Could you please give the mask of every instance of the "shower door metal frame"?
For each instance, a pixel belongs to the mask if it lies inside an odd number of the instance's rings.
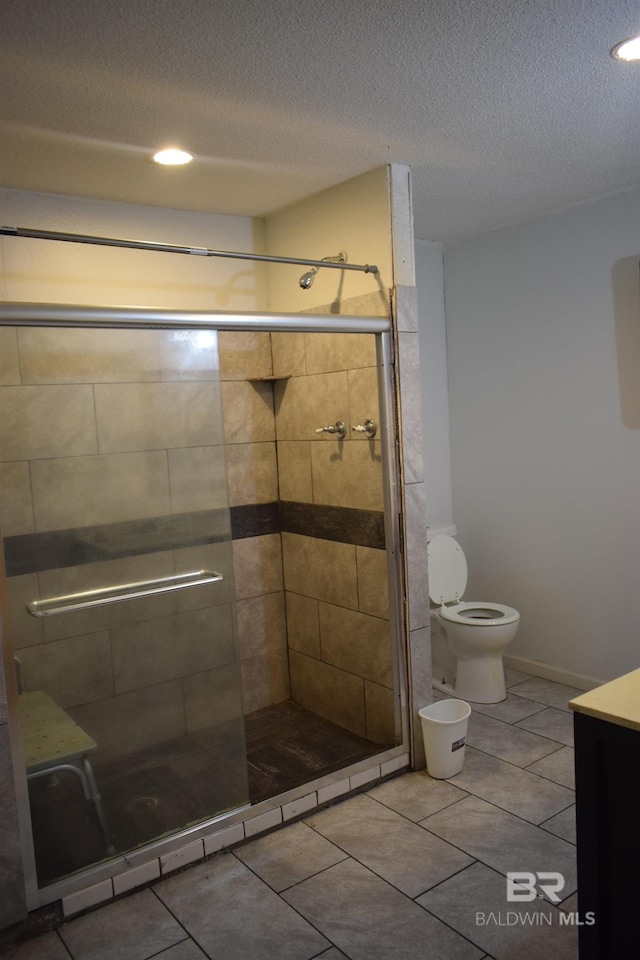
[[[120,307],[102,307],[44,303],[0,302],[0,327],[56,327],[90,329],[178,329],[253,332],[350,333],[374,334],[376,338],[383,471],[384,520],[389,596],[389,617],[394,685],[394,713],[399,744],[354,765],[357,769],[394,760],[410,754],[406,646],[402,641],[405,631],[404,563],[401,531],[402,521],[399,485],[398,436],[396,418],[395,361],[392,325],[388,318],[338,315],[249,313],[221,311],[184,311]],[[10,680],[12,675],[7,665],[6,670],[10,731],[18,807],[28,910],[33,910],[183,846],[188,842],[211,835],[216,825],[227,827],[245,821],[249,810],[253,816],[282,805],[282,795],[214,817],[120,856],[95,865],[45,887],[38,888],[31,826],[27,783],[17,709],[17,692]],[[337,782],[349,775],[350,766],[286,793],[287,802],[309,794],[317,783]],[[0,643],[4,626],[0,617]]]

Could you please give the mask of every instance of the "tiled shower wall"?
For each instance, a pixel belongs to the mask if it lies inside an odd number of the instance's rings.
[[[234,508],[254,504],[277,505],[278,483],[273,395],[271,337],[269,333],[238,333],[224,332],[219,335],[221,360],[222,392],[230,506]],[[258,524],[257,536],[234,536],[233,550],[235,573],[240,664],[245,713],[288,700],[290,693],[281,548],[277,510],[271,523]]]
[[[383,519],[383,477],[379,434],[373,440],[351,428],[369,418],[380,424],[375,339],[374,335],[290,334],[272,334],[274,373],[276,377],[275,396],[279,489],[283,524],[282,541],[292,699],[297,703],[363,737],[382,744],[395,743],[392,664]],[[354,315],[386,315],[387,307],[381,295],[368,295],[341,302],[339,312]],[[348,428],[344,441],[329,433],[315,434],[316,429],[342,420]]]

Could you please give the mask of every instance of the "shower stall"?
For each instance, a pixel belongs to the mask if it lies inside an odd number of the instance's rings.
[[[374,762],[401,768],[408,753],[406,679],[403,659],[395,411],[389,320],[367,316],[240,314],[22,304],[0,306],[0,517],[5,613],[2,639],[28,900],[32,907],[187,843],[314,792],[317,797]]]

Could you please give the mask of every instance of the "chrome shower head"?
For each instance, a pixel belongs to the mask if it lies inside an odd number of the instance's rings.
[[[318,271],[317,267],[313,266],[309,271],[305,273],[300,277],[299,284],[302,289],[309,289],[311,286]],[[342,251],[340,253],[334,256],[329,256],[322,258],[322,263],[347,263],[347,256],[346,252]]]
[[[305,273],[300,277],[299,284],[301,288],[306,290],[310,288],[318,271],[316,267],[312,267],[312,269]]]

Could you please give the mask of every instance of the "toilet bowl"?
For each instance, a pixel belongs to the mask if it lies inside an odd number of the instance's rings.
[[[517,632],[520,616],[516,609],[502,604],[482,601],[466,601],[462,599],[467,582],[467,563],[461,547],[451,536],[437,535],[428,542],[429,593],[433,607],[431,615],[432,625],[440,627],[444,636],[446,650],[434,631],[434,651],[438,652],[439,662],[450,665],[455,657],[455,678],[445,675],[440,683],[440,677],[434,661],[434,686],[463,700],[480,703],[496,703],[506,698],[503,662],[503,653]]]

